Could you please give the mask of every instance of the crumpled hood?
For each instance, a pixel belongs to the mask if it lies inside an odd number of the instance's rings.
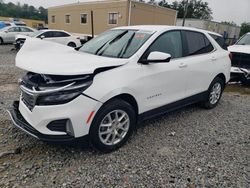
[[[234,52],[243,53],[250,54],[250,45],[232,45],[234,46],[229,46],[228,49],[230,52]]]
[[[41,74],[60,75],[75,75],[90,74],[94,72],[98,68],[102,68],[109,67],[118,66],[126,64],[129,60],[125,59],[111,58],[98,56],[82,52],[79,52],[70,47],[56,43],[45,41],[39,39],[33,38],[27,38],[23,46],[16,56],[16,66],[27,71]]]

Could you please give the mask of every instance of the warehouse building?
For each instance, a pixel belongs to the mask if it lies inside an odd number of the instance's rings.
[[[207,30],[221,34],[224,38],[230,40],[228,43],[234,43],[239,37],[241,28],[239,26],[235,26],[221,23],[209,20],[193,19],[186,19],[185,22],[185,26],[189,27],[193,27],[201,29]],[[180,26],[182,25],[183,19],[178,19],[177,21],[177,25]]]
[[[48,10],[48,23],[50,29],[62,29],[74,33],[92,34],[97,35],[106,30],[110,29],[114,27],[130,25],[147,25],[151,24],[168,25],[176,25],[177,11],[170,9],[144,3],[132,1],[133,0],[107,0],[105,1],[94,1],[82,2],[71,4],[54,7],[50,7]]]
[[[0,15],[0,21],[11,22],[9,23],[21,22],[25,23],[27,26],[35,28],[43,27],[45,26],[45,22],[41,20],[37,20],[27,19],[18,18],[2,17]]]

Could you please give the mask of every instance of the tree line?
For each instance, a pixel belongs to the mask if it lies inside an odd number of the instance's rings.
[[[3,0],[0,0],[0,16],[6,17],[21,18],[27,19],[42,20],[47,22],[47,13],[48,15],[47,9],[41,6],[37,8],[33,6],[26,4],[21,5],[20,3],[15,4],[10,2],[5,4]]]

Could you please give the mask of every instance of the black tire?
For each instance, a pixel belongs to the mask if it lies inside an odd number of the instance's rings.
[[[76,44],[73,42],[71,42],[67,45],[70,47],[76,48]]]
[[[136,123],[136,115],[134,110],[132,106],[128,103],[122,100],[118,99],[114,99],[104,104],[104,105],[97,113],[94,118],[93,122],[92,122],[89,135],[91,146],[95,149],[102,152],[106,153],[111,152],[119,148],[125,144],[131,135],[135,127]],[[118,138],[122,139],[117,143],[115,144],[112,142],[112,145],[105,144],[101,139],[99,135],[100,131],[103,127],[101,127],[101,125],[106,119],[108,115],[114,113],[112,112],[117,111],[119,110],[125,112],[127,118],[129,118],[129,125],[127,129],[128,129],[126,133],[123,138],[119,137]],[[111,137],[111,141],[114,135],[115,139],[116,137],[116,133],[113,130],[112,133],[108,133],[113,135]],[[111,126],[105,130],[105,131],[109,130],[114,129],[113,126],[113,122]],[[108,141],[110,137],[110,135],[107,135],[106,140],[108,136],[109,136]]]
[[[0,36],[0,45],[3,45],[3,40]]]
[[[225,87],[225,83],[220,77],[216,77],[212,82],[210,85],[210,86],[207,93],[206,99],[203,103],[202,101],[202,106],[207,109],[211,109],[216,107],[220,100],[224,89]],[[217,96],[215,100],[211,100],[212,96],[211,97],[213,90],[213,88],[219,85],[221,89],[220,94],[216,95]]]

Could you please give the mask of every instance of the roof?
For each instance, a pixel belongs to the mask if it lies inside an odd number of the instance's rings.
[[[78,1],[77,3],[72,3],[61,5],[56,6],[48,7],[48,9],[59,8],[71,6],[81,5],[98,4],[112,3],[129,2],[129,0],[86,0],[83,2]],[[156,4],[155,6],[155,4],[151,4],[147,3],[134,0],[131,0],[131,2],[135,3],[144,4],[148,6],[155,7],[162,9],[178,12],[174,9],[173,9],[166,7],[160,6]]]
[[[162,25],[137,25],[133,26],[125,26],[113,28],[114,29],[120,29],[143,30],[159,32],[164,31],[176,29],[183,30],[189,30],[201,32],[205,33],[209,33],[217,35],[219,35],[218,33],[212,32],[205,30],[189,27],[176,26]]]

